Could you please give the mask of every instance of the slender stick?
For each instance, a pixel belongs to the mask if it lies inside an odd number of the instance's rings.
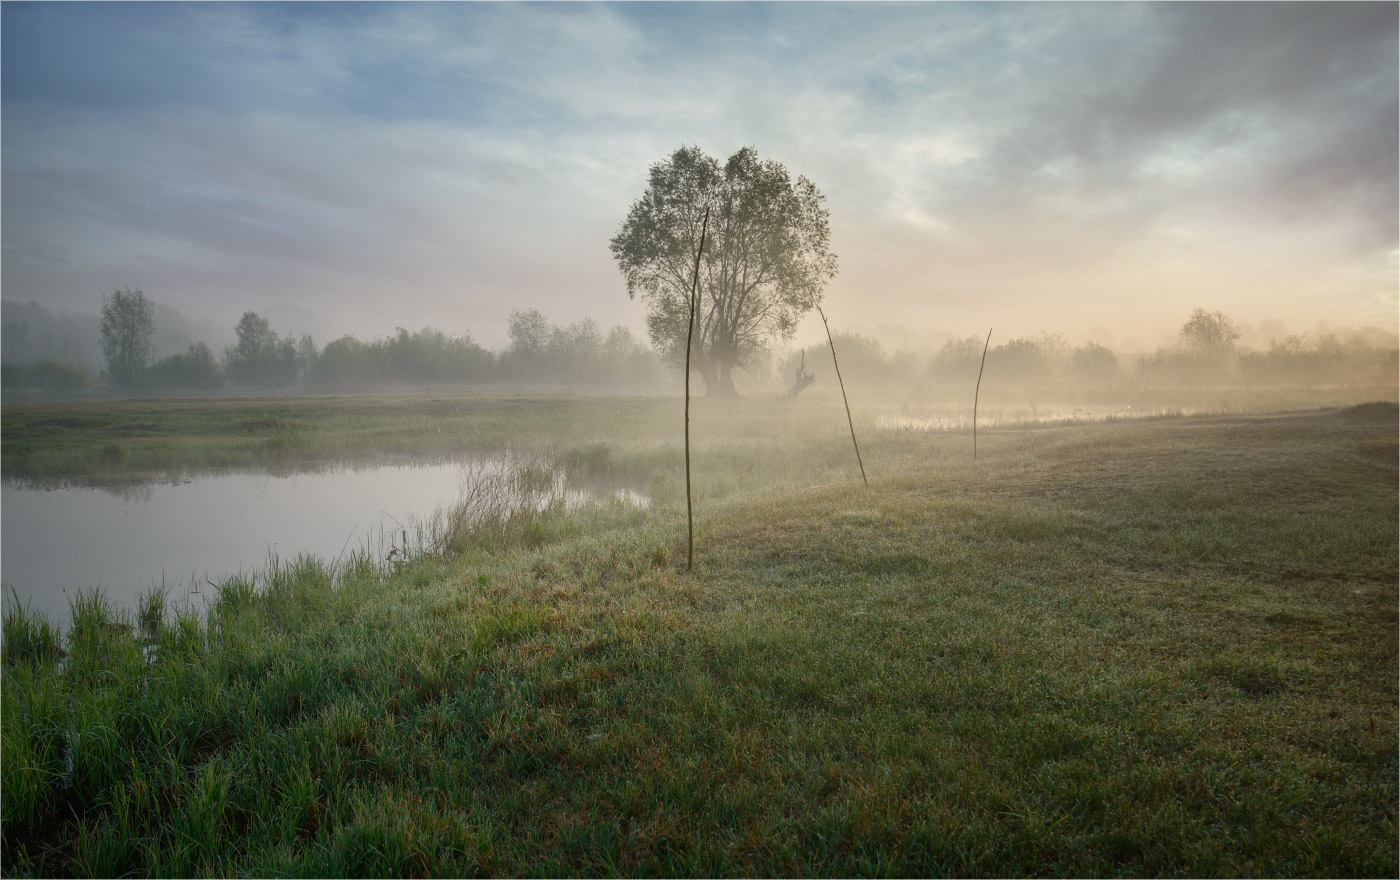
[[[851,416],[849,405],[839,367],[829,325],[823,311],[818,305],[818,311],[823,321],[828,337],[829,345],[833,355],[833,360],[841,389],[848,419],[848,424],[864,483],[868,487],[868,480],[864,470]]]
[[[980,396],[980,384],[985,366],[985,360],[992,330],[990,327],[984,347],[979,374],[975,391],[973,421],[974,461],[977,456],[977,418],[978,400]]]
[[[687,572],[693,570],[693,550],[694,546],[690,451],[690,385],[691,359],[698,287],[698,275],[708,223],[709,208],[707,207],[702,228],[702,233],[696,257],[692,290],[689,303],[690,307],[687,340],[685,375],[685,445],[688,534]]]

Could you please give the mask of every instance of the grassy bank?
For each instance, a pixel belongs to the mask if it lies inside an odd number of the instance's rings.
[[[220,470],[299,469],[399,458],[447,458],[494,454],[509,450],[556,457],[561,464],[595,458],[599,444],[609,446],[609,465],[644,479],[659,465],[674,469],[680,447],[678,408],[674,397],[539,396],[424,392],[412,394],[5,403],[0,429],[0,470],[5,478],[30,482],[176,479]],[[981,401],[984,424],[1058,410],[1070,413],[1082,407],[1112,407],[1127,412],[1274,412],[1397,399],[1395,386],[1327,389],[1106,389],[1048,393],[1025,388],[984,388]],[[810,391],[795,403],[774,394],[756,394],[739,401],[696,400],[696,448],[732,458],[739,440],[741,455],[758,455],[768,464],[794,458],[795,445],[837,438],[845,415],[834,387]],[[857,430],[869,433],[883,418],[970,417],[970,396],[964,393],[873,393],[863,389],[853,397]]]
[[[206,619],[151,607],[129,619],[86,600],[62,639],[21,613],[5,620],[3,712],[3,869],[6,874],[284,875],[575,874],[1031,875],[1070,874],[1394,876],[1397,870],[1397,445],[1394,407],[1268,417],[1210,416],[987,431],[972,464],[965,435],[888,431],[861,438],[873,485],[861,489],[840,420],[826,420],[826,403],[776,412],[771,404],[735,406],[703,423],[698,571],[683,573],[683,514],[664,492],[646,517],[587,510],[505,550],[461,541],[458,555],[425,555],[387,572],[362,557],[334,569],[306,559],[228,586]],[[610,442],[608,460],[641,462],[662,424],[648,402],[571,415],[576,443]],[[575,401],[520,417],[558,426]]]
[[[390,456],[447,456],[498,451],[531,442],[528,438],[599,432],[608,423],[653,435],[648,428],[660,408],[649,398],[610,398],[606,408],[599,405],[600,398],[422,394],[404,395],[230,398],[7,404],[1,431],[4,475],[20,479],[158,476],[227,469],[302,467]]]

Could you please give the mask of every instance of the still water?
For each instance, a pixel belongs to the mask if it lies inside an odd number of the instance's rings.
[[[1126,406],[1107,405],[1045,406],[1022,405],[1018,406],[985,406],[978,412],[978,425],[985,428],[1022,424],[1070,423],[1107,421],[1116,419],[1189,414],[1195,410],[1178,407]],[[942,407],[904,408],[882,414],[876,419],[876,427],[881,430],[928,431],[955,431],[970,430],[972,426],[971,408],[964,405],[950,405]]]
[[[390,466],[289,474],[228,474],[205,476],[184,482],[104,487],[31,488],[7,483],[0,487],[0,571],[6,607],[17,599],[66,627],[69,601],[76,591],[100,587],[116,607],[133,609],[138,595],[164,583],[173,602],[205,603],[216,594],[209,582],[263,567],[273,553],[285,560],[307,552],[329,562],[366,547],[381,557],[405,528],[413,538],[413,526],[460,499],[466,484],[505,463],[477,461]],[[606,494],[628,503],[646,503],[639,495],[622,491]],[[565,499],[573,504],[590,497],[581,492],[566,492]]]

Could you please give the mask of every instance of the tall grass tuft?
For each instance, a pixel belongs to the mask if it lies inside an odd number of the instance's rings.
[[[115,443],[107,443],[100,448],[99,459],[103,465],[113,468],[123,467],[128,461],[128,454],[122,445]]]
[[[132,634],[132,627],[124,615],[115,609],[101,587],[78,592],[70,602],[71,629],[68,635],[68,674],[78,679],[103,675],[119,663],[124,641]]]
[[[7,667],[21,664],[42,665],[53,662],[62,654],[61,641],[58,629],[39,613],[33,611],[17,600],[13,606],[3,613],[3,660]]]
[[[168,587],[163,583],[147,593],[138,595],[137,621],[142,635],[149,640],[158,639],[165,616],[169,595]]]
[[[64,769],[64,729],[66,725],[67,699],[55,666],[37,667],[28,665],[10,666],[10,619],[6,617],[6,665],[4,687],[0,689],[0,739],[3,743],[3,760],[0,764],[0,792],[3,796],[3,815],[6,832],[32,826],[51,810]]]
[[[587,479],[607,476],[611,472],[613,464],[609,445],[605,441],[567,450],[562,454],[561,460],[565,470],[571,479]]]
[[[555,469],[537,460],[509,464],[501,469],[479,467],[463,479],[460,499],[447,510],[439,510],[422,531],[421,543],[434,554],[451,556],[473,551],[499,552],[515,547],[539,547],[545,542],[550,524],[563,516],[567,506],[567,497],[562,477]]]
[[[256,575],[251,573],[247,574],[241,573],[228,577],[218,587],[218,598],[214,606],[214,613],[219,617],[235,614],[244,608],[252,604],[257,594],[256,587]]]

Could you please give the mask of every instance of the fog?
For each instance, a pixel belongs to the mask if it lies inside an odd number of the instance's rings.
[[[1166,345],[1195,307],[1231,315],[1248,347],[1328,327],[1394,329],[1397,312],[1397,13],[1393,4],[939,4],[7,4],[3,9],[3,283],[6,323],[29,301],[55,315],[94,316],[104,293],[131,286],[166,308],[161,356],[181,351],[178,335],[222,351],[243,311],[256,310],[284,336],[368,340],[429,326],[497,352],[508,348],[511,311],[537,309],[556,325],[621,325],[645,341],[644,308],[628,298],[606,243],[646,184],[647,168],[684,143],[724,158],[746,144],[813,181],[826,196],[839,268],[823,303],[836,326],[878,339],[884,326],[914,338],[881,342],[932,357],[948,341],[997,327],[996,341],[1059,333],[1073,347],[1093,340],[1123,354],[1149,354]],[[809,315],[790,345],[818,342],[821,323]],[[5,361],[35,356],[6,336]]]
[[[673,393],[680,390],[682,372],[624,324],[606,328],[590,317],[568,324],[556,323],[536,309],[511,310],[505,346],[487,347],[467,333],[450,334],[427,325],[413,331],[402,327],[364,338],[348,335],[325,341],[287,331],[250,309],[234,328],[199,327],[171,307],[153,303],[153,363],[137,381],[122,383],[103,373],[97,314],[53,313],[34,303],[4,305],[5,399],[88,396],[357,392],[454,387],[463,390],[563,390],[596,393]],[[1016,335],[990,327],[987,333],[934,333],[887,325],[834,327],[831,341],[802,331],[775,346],[736,375],[741,392],[766,394],[790,388],[799,366],[824,377],[816,389],[836,388],[834,350],[850,388],[863,392],[909,392],[951,399],[962,397],[984,371],[992,394],[1032,397],[1087,395],[1103,403],[1138,394],[1148,385],[1181,389],[1373,387],[1383,397],[1393,396],[1400,336],[1394,330],[1372,326],[1292,328],[1279,319],[1245,326],[1222,312],[1196,308],[1179,325],[1149,329],[1154,344],[1115,335],[1100,326],[1064,333],[1045,331]]]
[[[0,874],[10,876],[1124,875],[1395,876],[1397,512],[1400,408],[1400,8],[1395,3],[37,2],[0,1],[0,544]]]

